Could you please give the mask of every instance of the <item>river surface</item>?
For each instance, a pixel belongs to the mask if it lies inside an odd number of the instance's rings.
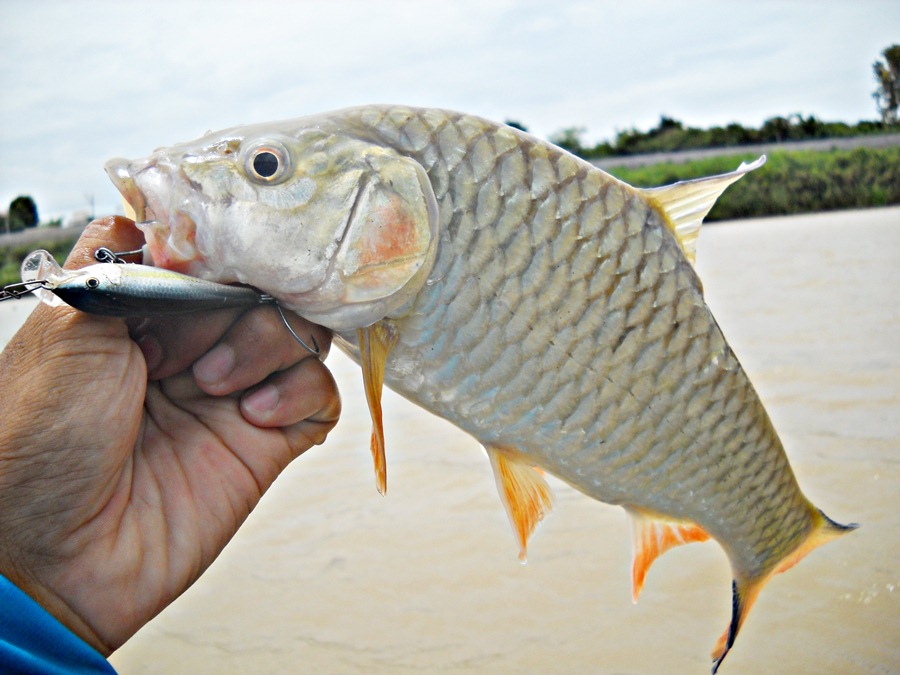
[[[730,618],[730,576],[726,558],[715,543],[693,544],[670,552],[654,563],[637,606],[630,599],[630,529],[623,510],[595,502],[555,480],[556,506],[530,542],[528,564],[522,566],[483,451],[474,440],[388,391],[384,401],[389,480],[387,497],[377,495],[368,445],[369,420],[358,368],[335,350],[329,360],[344,397],[344,416],[325,444],[301,457],[278,479],[242,529],[200,581],[110,658],[122,675],[222,673],[708,673],[710,649]],[[862,523],[861,529],[818,550],[765,588],[720,672],[726,675],[765,673],[900,673],[900,207],[714,224],[701,235],[698,262],[708,301],[779,430],[802,488],[815,503],[837,521]],[[31,304],[12,302],[0,304],[3,339],[25,318]]]

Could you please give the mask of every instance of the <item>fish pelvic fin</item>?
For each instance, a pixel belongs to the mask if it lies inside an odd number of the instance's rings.
[[[632,523],[632,601],[637,603],[647,573],[654,560],[670,549],[683,544],[706,541],[711,537],[703,528],[693,522],[675,520],[657,515],[645,510],[632,507],[625,507]]]
[[[377,490],[382,495],[386,494],[387,482],[386,473],[385,445],[381,404],[386,360],[398,337],[394,325],[386,320],[358,330],[359,352],[367,401],[373,425],[371,440],[371,448],[374,464]]]
[[[728,627],[718,640],[711,654],[713,660],[712,673],[715,674],[727,654],[733,645],[738,632],[761,590],[774,575],[788,570],[814,549],[839,537],[857,528],[857,524],[842,525],[832,520],[819,510],[812,507],[813,527],[806,539],[791,553],[784,558],[769,572],[755,579],[740,579],[736,577],[733,583],[732,617]]]
[[[485,449],[490,460],[499,494],[520,548],[519,558],[522,563],[526,562],[528,540],[538,524],[552,507],[553,499],[552,491],[539,469],[535,467],[517,450],[502,446],[486,445]]]
[[[702,222],[716,201],[728,186],[740,179],[743,175],[764,165],[767,157],[763,155],[752,163],[743,163],[733,172],[702,178],[677,182],[667,186],[639,190],[664,216],[666,224],[676,238],[689,262],[695,265],[697,241]]]

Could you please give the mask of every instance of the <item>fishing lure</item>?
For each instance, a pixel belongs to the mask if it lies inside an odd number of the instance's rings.
[[[9,285],[0,290],[0,301],[19,298],[31,293],[50,306],[68,305],[83,312],[110,317],[163,316],[218,309],[247,308],[259,305],[274,305],[291,336],[314,355],[321,351],[313,336],[309,346],[291,327],[280,305],[275,298],[247,286],[236,286],[212,282],[151,266],[126,263],[122,257],[136,252],[116,254],[104,247],[94,253],[98,263],[76,270],[64,270],[48,251],[36,250],[25,258],[21,266],[22,282]]]

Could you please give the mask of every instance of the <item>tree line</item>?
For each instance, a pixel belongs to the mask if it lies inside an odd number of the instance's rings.
[[[583,140],[585,128],[576,126],[565,128],[551,135],[550,142],[586,159],[722,147],[739,147],[744,145],[865,135],[880,133],[900,132],[900,43],[882,50],[882,58],[875,61],[872,65],[876,88],[872,95],[881,120],[860,121],[855,124],[822,121],[813,115],[794,114],[769,118],[758,129],[735,123],[705,129],[687,126],[680,121],[663,114],[656,127],[644,132],[633,128],[618,132],[613,141],[604,141],[592,146],[586,145]],[[506,122],[512,126],[524,130],[525,126],[516,122]]]
[[[662,115],[657,126],[645,132],[634,129],[620,131],[612,142],[605,141],[593,146],[585,145],[582,140],[585,129],[579,127],[565,128],[550,137],[551,142],[577,155],[589,159],[640,154],[722,147],[738,147],[744,145],[855,136],[879,133],[900,132],[900,124],[886,124],[876,121],[861,121],[855,124],[840,122],[825,122],[812,115],[794,114],[786,117],[778,116],[768,119],[758,128],[746,127],[737,123],[703,129],[684,125],[681,121]]]

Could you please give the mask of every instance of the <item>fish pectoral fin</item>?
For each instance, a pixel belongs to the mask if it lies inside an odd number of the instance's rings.
[[[632,600],[636,603],[643,585],[647,572],[655,559],[670,549],[683,544],[705,541],[711,537],[704,529],[692,522],[667,519],[643,510],[630,507],[625,508],[631,519],[633,531],[632,588]]]
[[[386,468],[384,436],[381,404],[385,365],[388,355],[398,339],[393,325],[385,320],[358,330],[359,352],[367,401],[373,424],[371,440],[371,450],[374,462],[377,489],[383,496],[386,492]]]
[[[762,166],[767,159],[764,155],[750,164],[743,163],[733,172],[691,180],[681,181],[664,187],[640,189],[642,193],[662,211],[666,218],[666,223],[675,236],[690,263],[695,264],[697,240],[703,220],[726,188],[747,173]]]
[[[544,478],[541,471],[532,465],[522,454],[511,448],[487,445],[485,449],[490,459],[499,494],[520,547],[519,560],[526,562],[527,542],[537,525],[552,507],[553,495],[550,487]]]
[[[774,575],[788,570],[814,549],[857,528],[856,524],[844,525],[834,522],[818,509],[810,505],[813,524],[812,530],[797,548],[778,562],[772,570],[762,576],[745,580],[739,580],[740,575],[736,574],[733,583],[733,600],[732,617],[729,625],[718,640],[711,655],[713,660],[712,674],[715,674],[734,642],[738,632],[761,590]]]

